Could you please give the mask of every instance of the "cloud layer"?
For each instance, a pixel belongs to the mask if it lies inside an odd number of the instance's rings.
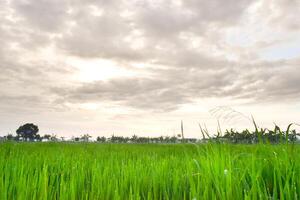
[[[130,109],[130,114],[141,113],[167,113],[176,112],[183,107],[212,99],[220,99],[219,105],[207,104],[202,107],[211,107],[225,104],[229,101],[231,106],[254,106],[260,104],[294,103],[300,99],[300,80],[298,74],[300,63],[300,37],[300,22],[297,14],[300,10],[300,1],[265,1],[231,0],[226,2],[218,0],[206,1],[193,0],[115,1],[94,1],[42,0],[38,1],[28,0],[7,0],[0,2],[0,97],[0,117],[10,123],[18,116],[27,120],[28,113],[72,113],[82,105],[117,106],[120,112]],[[121,73],[106,78],[100,75],[111,68],[110,64],[96,66],[97,60],[114,62],[114,67],[135,74],[127,76]],[[82,80],[78,78],[90,65],[97,68],[94,73],[95,77],[99,74],[99,80]],[[107,113],[98,109],[98,114],[113,117],[117,113]],[[82,61],[80,66],[73,65],[75,60]],[[10,119],[6,117],[8,113],[16,113]]]

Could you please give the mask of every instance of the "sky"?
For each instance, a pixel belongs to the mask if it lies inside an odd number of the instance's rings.
[[[218,119],[222,129],[231,128],[237,129],[252,128],[251,116],[253,116],[260,127],[273,127],[275,123],[285,128],[290,123],[300,123],[300,0],[209,0],[108,0],[0,0],[0,135],[12,134],[21,125],[29,122],[39,125],[40,134],[54,134],[68,137],[89,134],[95,137],[116,135],[121,136],[146,136],[177,135],[180,131],[180,121],[183,120],[185,137],[200,137],[199,123],[207,126],[212,135],[216,130]]]

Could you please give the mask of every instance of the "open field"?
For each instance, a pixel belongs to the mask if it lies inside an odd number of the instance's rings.
[[[250,145],[216,144],[204,144],[200,145],[188,144],[107,144],[85,143],[0,143],[0,199],[107,199],[251,199],[300,199],[300,146],[291,144],[270,145],[262,144]]]

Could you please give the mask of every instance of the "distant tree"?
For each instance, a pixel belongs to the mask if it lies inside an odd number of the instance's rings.
[[[89,138],[93,137],[88,134],[83,134],[85,135],[81,136],[81,140],[85,141],[86,142],[90,141],[89,140]]]
[[[131,142],[137,142],[138,138],[138,136],[134,134],[131,138],[130,137]]]
[[[164,138],[164,142],[169,143],[170,143],[170,138],[171,137],[167,136]]]
[[[110,142],[114,143],[118,143],[120,138],[116,136],[113,134],[110,139]]]
[[[138,143],[149,143],[150,139],[147,137],[138,137],[136,141]]]
[[[36,141],[42,141],[43,137],[41,137],[38,133],[35,138]]]
[[[39,130],[37,126],[31,123],[26,123],[28,124],[25,124],[21,126],[16,130],[17,136],[19,138],[23,140],[28,140],[32,141],[36,139],[38,139],[40,138],[38,134],[37,134]]]
[[[51,141],[58,141],[58,139],[56,135],[54,134],[52,134],[50,138]]]
[[[100,137],[98,136],[96,140],[98,141],[96,142],[102,142],[102,143],[106,141],[106,138],[104,136]]]
[[[176,136],[172,136],[170,139],[171,144],[172,143],[176,143],[177,141],[177,137]]]
[[[124,139],[125,141],[123,142],[127,143],[130,142],[130,138],[129,137],[125,137]]]
[[[49,141],[51,137],[51,135],[50,134],[46,134],[41,138],[48,140]]]
[[[163,143],[164,141],[163,135],[162,137],[161,135],[158,139],[160,143]]]
[[[7,134],[4,138],[7,140],[14,140],[15,139],[13,135],[11,134]]]

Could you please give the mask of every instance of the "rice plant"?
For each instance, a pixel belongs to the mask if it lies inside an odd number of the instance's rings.
[[[94,199],[205,199],[299,199],[300,191],[300,146],[296,144],[257,144],[253,145],[243,144],[210,143],[202,144],[138,144],[58,143],[54,142],[46,143],[5,142],[0,144],[0,199]]]

